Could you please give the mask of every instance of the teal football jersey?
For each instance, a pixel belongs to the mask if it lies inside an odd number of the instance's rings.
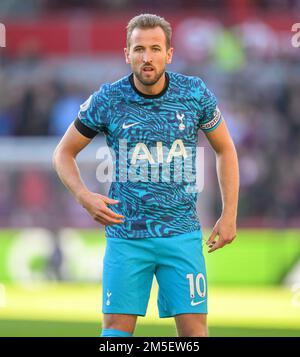
[[[215,96],[199,78],[166,71],[166,87],[159,95],[146,95],[138,91],[134,84],[133,73],[111,84],[105,84],[82,105],[75,123],[76,128],[84,135],[91,138],[101,132],[105,134],[107,144],[111,151],[114,163],[114,171],[108,196],[120,202],[108,207],[114,211],[125,216],[124,223],[106,226],[106,236],[112,238],[126,238],[171,237],[201,229],[196,210],[197,191],[196,184],[196,149],[199,128],[206,133],[217,128],[222,119]]]

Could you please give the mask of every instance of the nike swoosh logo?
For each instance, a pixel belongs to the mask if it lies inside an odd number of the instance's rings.
[[[135,125],[139,124],[139,122],[134,122],[136,123],[128,124],[126,125],[124,122],[122,128],[125,129],[126,129]]]
[[[194,300],[191,301],[191,306],[195,306],[200,304],[206,301],[206,299],[198,302],[194,302]]]

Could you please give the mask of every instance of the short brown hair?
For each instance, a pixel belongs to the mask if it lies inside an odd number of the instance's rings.
[[[171,42],[172,30],[170,23],[168,22],[162,17],[152,14],[140,14],[140,15],[133,17],[129,22],[126,28],[127,28],[127,47],[129,48],[130,39],[133,31],[135,28],[146,29],[152,28],[159,27],[164,31],[166,39],[166,46],[168,50],[171,46]]]

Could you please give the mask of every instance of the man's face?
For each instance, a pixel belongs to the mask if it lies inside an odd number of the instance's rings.
[[[173,47],[167,50],[166,45],[166,38],[163,30],[159,27],[148,29],[143,29],[135,28],[132,33],[130,40],[129,47],[124,49],[126,62],[131,65],[132,71],[137,79],[145,86],[152,86],[159,80],[164,73],[166,64],[171,63],[173,51]]]

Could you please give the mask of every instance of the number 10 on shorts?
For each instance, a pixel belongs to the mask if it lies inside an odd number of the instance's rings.
[[[206,283],[204,275],[202,273],[198,273],[196,277],[194,277],[194,274],[187,274],[186,277],[189,281],[190,292],[190,296],[192,299],[195,298],[195,286],[196,288],[197,293],[201,298],[205,297],[206,293]],[[200,280],[202,280],[202,284],[201,283],[200,285]],[[201,289],[201,285],[202,285],[202,291]]]

